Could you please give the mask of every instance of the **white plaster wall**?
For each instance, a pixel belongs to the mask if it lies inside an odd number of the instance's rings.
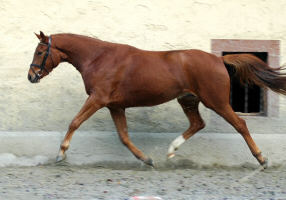
[[[33,130],[60,131],[66,130],[73,117],[79,110],[86,98],[82,81],[79,73],[70,64],[62,64],[39,84],[30,84],[27,79],[27,74],[34,50],[38,42],[33,33],[41,30],[48,34],[68,32],[92,36],[104,40],[121,43],[127,43],[143,49],[154,50],[184,49],[195,48],[210,52],[210,39],[274,39],[281,40],[281,64],[286,63],[286,42],[286,0],[227,0],[168,0],[97,0],[93,1],[59,0],[51,0],[47,1],[39,0],[0,0],[0,130],[5,131]],[[188,123],[176,101],[152,108],[134,108],[128,110],[128,124],[131,131],[166,132],[179,132],[187,129]],[[274,132],[285,133],[286,100],[282,96],[280,102],[281,108],[279,118],[254,120],[249,119],[249,128],[253,133]],[[115,130],[107,109],[102,109],[81,126],[80,130]],[[219,118],[211,119],[209,110],[201,106],[201,112],[207,124],[205,131],[216,132],[229,132],[234,130],[229,126],[221,127]]]

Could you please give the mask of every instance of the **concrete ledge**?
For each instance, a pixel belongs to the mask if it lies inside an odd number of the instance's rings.
[[[154,161],[156,166],[164,168],[188,167],[209,166],[225,166],[229,167],[245,165],[246,164],[258,167],[258,163],[251,153],[243,139],[239,134],[198,133],[180,147],[175,158],[166,162],[166,153],[169,145],[173,139],[177,137],[181,133],[130,133],[131,139],[137,147],[141,149],[145,154],[150,156]],[[67,152],[67,163],[74,165],[83,165],[90,164],[99,166],[120,168],[137,167],[142,167],[142,165],[121,143],[118,138],[117,133],[109,132],[82,132],[78,131],[73,137],[70,148]],[[61,132],[0,132],[0,159],[2,154],[11,154],[21,158],[29,158],[43,156],[47,158],[45,163],[53,163],[65,133]],[[271,165],[280,165],[285,161],[286,143],[286,134],[252,134],[254,140],[262,151],[264,156],[268,157]]]

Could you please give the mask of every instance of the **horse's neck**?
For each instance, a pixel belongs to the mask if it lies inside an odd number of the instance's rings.
[[[74,66],[78,71],[82,73],[85,69],[86,66],[100,55],[104,48],[104,42],[90,38],[82,36],[80,36],[69,34],[60,34],[53,36],[55,37],[55,41],[56,47],[57,48],[61,51],[66,54],[68,58],[65,60]]]

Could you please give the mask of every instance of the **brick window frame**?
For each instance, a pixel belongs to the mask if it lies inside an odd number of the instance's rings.
[[[278,68],[280,65],[280,40],[246,40],[226,39],[211,39],[211,52],[217,56],[222,56],[223,52],[267,52],[268,56],[267,60],[267,64],[274,68]],[[263,116],[274,117],[278,117],[279,113],[279,95],[275,93],[268,89],[264,89],[264,109]]]

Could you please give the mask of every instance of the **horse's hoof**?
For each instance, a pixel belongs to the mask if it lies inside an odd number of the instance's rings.
[[[152,159],[151,158],[147,158],[147,159],[143,161],[144,163],[152,167],[154,167],[154,164]]]
[[[261,164],[264,169],[268,168],[268,160],[265,156],[264,158],[264,162],[262,163]]]
[[[56,163],[58,163],[65,160],[66,158],[66,154],[62,154],[64,155],[58,155],[56,158]]]
[[[175,157],[175,153],[170,153],[167,155],[167,159],[171,159],[171,158]]]

